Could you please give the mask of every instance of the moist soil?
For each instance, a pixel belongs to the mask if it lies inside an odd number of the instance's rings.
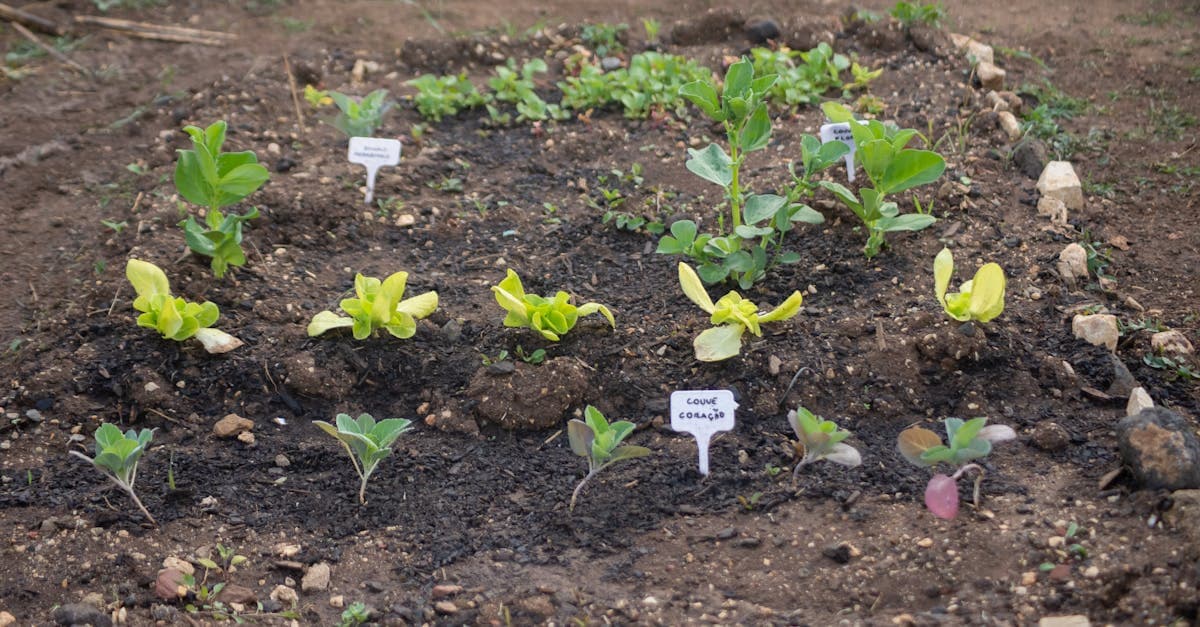
[[[14,63],[0,85],[0,213],[5,221],[0,318],[5,335],[0,464],[0,608],[21,624],[53,624],[57,607],[85,602],[128,624],[205,624],[223,618],[209,602],[156,599],[153,583],[164,559],[214,556],[218,542],[249,559],[205,579],[246,589],[226,610],[265,623],[337,624],[344,605],[362,601],[379,624],[1031,624],[1047,616],[1084,615],[1101,624],[1194,623],[1200,574],[1182,534],[1160,522],[1170,493],[1139,490],[1121,469],[1113,425],[1124,413],[1131,379],[1194,423],[1200,407],[1196,381],[1145,364],[1149,332],[1128,328],[1113,356],[1072,337],[1070,316],[1104,307],[1128,324],[1153,320],[1197,339],[1196,151],[1198,10],[1188,2],[950,5],[946,28],[995,45],[1010,87],[1047,81],[1088,106],[1062,127],[1078,140],[1071,159],[1085,184],[1085,207],[1060,226],[1037,214],[1036,175],[998,127],[969,68],[943,32],[894,24],[849,25],[839,3],[756,3],[734,10],[708,4],[307,1],[187,3],[114,9],[113,17],[234,32],[237,43],[220,47],[147,41],[95,29],[68,54],[95,74],[90,79],[47,57]],[[823,41],[885,73],[871,86],[893,121],[928,134],[949,161],[944,179],[917,192],[940,219],[927,231],[891,235],[889,249],[867,261],[854,216],[821,194],[813,203],[828,219],[793,236],[801,257],[745,293],[761,305],[804,292],[803,313],[748,342],[739,357],[716,364],[695,361],[690,342],[708,321],[679,291],[675,258],[654,254],[656,237],[603,224],[600,188],[615,188],[650,217],[712,221],[716,193],[685,170],[686,149],[722,135],[700,118],[626,120],[615,110],[549,125],[492,126],[480,110],[421,127],[404,81],[427,72],[467,71],[479,86],[503,58],[548,58],[547,96],[586,22],[631,23],[625,56],[648,46],[637,23],[650,16],[664,23],[661,48],[715,67],[750,48],[743,22],[769,16],[801,50]],[[188,256],[178,223],[186,214],[171,181],[182,125],[229,121],[228,149],[253,149],[272,171],[271,181],[247,201],[263,213],[246,228],[247,265],[217,281],[204,261]],[[894,444],[902,428],[982,415],[1019,433],[985,460],[981,503],[949,522],[932,517],[921,503],[928,472],[904,463]],[[345,162],[345,139],[301,99],[299,122],[282,53],[300,82],[361,95],[383,86],[402,100],[378,134],[405,142],[401,165],[380,170],[376,205],[363,204],[363,170]],[[351,291],[355,272],[381,276],[407,270],[409,296],[436,289],[441,305],[410,340],[305,335],[307,321]],[[123,266],[131,256],[163,266],[177,295],[220,305],[220,326],[246,345],[219,357],[136,326]],[[564,290],[616,312],[616,329],[592,315],[558,343],[504,326],[490,290],[511,267],[533,294]],[[961,275],[994,260],[1009,276],[1006,313],[986,326],[949,323],[932,295],[932,257],[951,245]],[[587,465],[568,446],[564,422],[588,404],[638,425],[630,440],[654,454],[610,468],[587,485],[574,512],[566,506]],[[136,487],[160,526],[150,526],[121,492],[67,451],[84,450],[101,421],[156,430]],[[363,506],[345,452],[311,423],[345,411],[415,421],[371,479]],[[669,428],[668,395],[677,389],[731,389],[739,404],[736,428],[712,441],[712,474],[698,474],[694,440]],[[863,466],[808,465],[792,482],[794,451],[785,413],[800,404],[852,431]],[[823,116],[809,107],[776,113],[771,147],[749,157],[744,177],[763,190],[783,186],[803,133],[814,133]],[[1071,241],[1094,243],[1112,282],[1067,286],[1054,270],[1057,253]],[[216,438],[213,423],[231,413],[254,421],[253,438]],[[29,6],[61,22],[98,9],[79,0]],[[332,567],[327,586],[300,590],[304,571],[321,562]],[[549,358],[539,366],[497,357],[540,350]],[[5,27],[0,42],[12,51],[24,40]],[[298,604],[271,592],[281,585],[300,591]],[[638,163],[644,180],[621,176]]]

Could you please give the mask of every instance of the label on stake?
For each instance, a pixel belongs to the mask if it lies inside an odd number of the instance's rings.
[[[691,433],[696,439],[699,452],[699,472],[706,477],[709,473],[709,444],[712,436],[719,432],[732,430],[735,425],[735,411],[738,406],[730,390],[690,390],[673,392],[670,399],[671,426],[674,431]]]
[[[399,164],[401,153],[401,144],[399,140],[392,139],[365,137],[352,137],[349,141],[348,158],[349,162],[365,166],[367,170],[367,188],[365,202],[369,206],[373,199],[376,176],[378,168],[382,166],[394,166]]]
[[[855,170],[854,157],[856,149],[856,145],[848,122],[844,123],[833,123],[820,126],[819,136],[823,144],[832,141],[840,141],[849,147],[849,152],[845,154],[845,159],[847,171],[848,182],[853,183],[855,179]]]

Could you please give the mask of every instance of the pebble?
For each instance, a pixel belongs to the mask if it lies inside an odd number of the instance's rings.
[[[25,416],[30,420],[34,422],[42,422],[44,418],[41,412],[36,409],[30,409],[25,412]]]
[[[270,592],[270,599],[288,606],[292,606],[299,602],[299,595],[295,590],[285,585],[278,585]]]
[[[0,611],[0,627],[8,627],[15,624],[16,620],[15,616],[10,613],[6,611]]]
[[[345,604],[344,595],[334,595],[329,598],[329,603],[330,607],[338,609],[343,608]]]
[[[1094,579],[1099,577],[1100,572],[1098,567],[1093,565],[1086,568],[1083,573],[1083,577],[1090,579]]]
[[[169,556],[162,561],[162,568],[173,569],[185,574],[194,575],[195,569],[193,565],[189,562],[174,556]]]
[[[439,599],[457,595],[463,591],[463,587],[458,585],[448,584],[440,584],[433,587],[431,593],[432,598]]]
[[[1078,314],[1072,320],[1072,330],[1075,337],[1097,346],[1104,346],[1111,351],[1115,350],[1120,335],[1117,317],[1111,314],[1094,314],[1090,315]]]
[[[1022,574],[1021,579],[1021,585],[1026,586],[1031,586],[1036,584],[1037,578],[1037,573],[1033,571],[1027,571]]]
[[[1122,460],[1129,469],[1139,486],[1151,489],[1163,488],[1171,490],[1200,489],[1200,444],[1188,420],[1170,410],[1160,407],[1153,407],[1122,419],[1117,423],[1117,439]]]
[[[1049,452],[1056,452],[1064,449],[1070,444],[1070,436],[1066,429],[1057,423],[1048,421],[1039,424],[1034,429],[1032,433],[1032,441],[1039,449]]]
[[[1086,280],[1089,276],[1087,265],[1087,251],[1077,243],[1070,243],[1059,253],[1056,268],[1061,277],[1073,286],[1079,280]]]
[[[219,438],[227,438],[234,437],[243,432],[253,429],[254,425],[253,421],[242,417],[232,413],[225,416],[214,424],[213,431],[214,435]]]
[[[278,454],[274,459],[274,463],[277,467],[282,468],[286,468],[290,466],[290,461],[288,457],[283,454]]]
[[[324,590],[328,588],[330,582],[331,570],[328,564],[321,562],[312,565],[305,574],[302,579],[301,586],[302,591],[306,592]]]
[[[1178,355],[1189,355],[1193,353],[1194,349],[1191,343],[1183,333],[1177,330],[1169,330],[1155,333],[1151,337],[1151,347],[1157,353],[1168,353]]]
[[[1132,416],[1138,414],[1143,410],[1154,406],[1153,400],[1149,395],[1145,388],[1138,386],[1130,393],[1126,409],[1126,416]]]
[[[58,607],[53,613],[53,620],[60,625],[85,625],[90,624],[94,627],[108,627],[112,625],[110,617],[105,613],[86,603],[70,603]]]
[[[437,613],[444,615],[452,615],[458,613],[459,610],[456,604],[450,601],[439,601],[434,604],[434,608]]]
[[[932,539],[928,537],[923,538],[917,542],[917,546],[924,548],[928,548],[932,547],[934,543]]]
[[[1044,196],[1037,202],[1037,215],[1045,217],[1049,217],[1052,224],[1061,225],[1067,225],[1068,221],[1068,211],[1066,205],[1060,200],[1054,197]],[[1078,243],[1071,244],[1077,247],[1081,250],[1084,250]],[[1086,268],[1086,250],[1085,252],[1085,270]]]
[[[1085,615],[1064,615],[1062,616],[1050,616],[1041,618],[1038,623],[1038,627],[1090,627],[1090,621]]]
[[[1006,71],[992,63],[987,61],[980,61],[976,67],[976,73],[983,88],[996,90],[1003,89],[1006,76]]]
[[[1044,196],[1055,197],[1064,203],[1067,208],[1073,211],[1083,210],[1084,202],[1081,183],[1071,163],[1066,161],[1051,161],[1045,166],[1036,186],[1038,191]]]
[[[252,432],[246,431],[242,432],[237,435],[237,440],[245,444],[249,445],[253,445],[257,442],[255,436]]]

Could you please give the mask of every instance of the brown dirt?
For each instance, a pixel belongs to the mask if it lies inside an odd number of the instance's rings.
[[[25,155],[2,171],[0,317],[6,348],[0,462],[0,607],[23,624],[51,623],[52,608],[96,594],[135,625],[194,618],[155,604],[152,581],[164,558],[201,556],[219,541],[250,557],[236,572],[211,575],[250,588],[266,610],[282,611],[267,596],[280,583],[297,588],[305,564],[332,564],[329,590],[302,593],[298,613],[305,624],[337,623],[330,596],[366,603],[385,624],[623,623],[830,624],[1029,624],[1046,615],[1079,614],[1114,624],[1195,622],[1200,574],[1182,534],[1157,522],[1170,500],[1120,481],[1102,491],[1098,480],[1120,464],[1113,428],[1125,399],[1104,397],[1116,377],[1108,354],[1071,338],[1070,313],[1103,304],[1128,323],[1151,317],[1196,339],[1200,233],[1188,227],[1197,210],[1198,13],[1187,3],[950,3],[948,28],[1042,60],[999,54],[1011,86],[1047,80],[1091,106],[1063,126],[1086,141],[1072,159],[1086,186],[1087,206],[1060,229],[1036,215],[1034,181],[1019,170],[1000,131],[979,110],[966,63],[923,32],[915,44],[893,27],[841,31],[838,3],[750,3],[739,16],[703,14],[711,4],[298,1],[224,3],[176,2],[116,16],[236,32],[239,44],[222,48],[149,42],[97,31],[70,54],[98,75],[91,81],[44,57],[21,67],[26,76],[0,80],[0,163]],[[634,206],[661,189],[676,192],[664,214],[701,218],[713,196],[683,168],[688,138],[713,133],[701,120],[629,122],[612,111],[542,129],[488,128],[471,112],[431,126],[419,146],[409,140],[419,116],[406,102],[379,133],[406,142],[403,162],[381,172],[376,196],[402,201],[383,211],[361,205],[361,169],[346,165],[341,135],[309,114],[307,133],[297,126],[280,54],[322,86],[360,94],[380,86],[408,95],[402,82],[422,72],[466,68],[478,80],[499,57],[543,55],[548,39],[520,37],[529,25],[570,38],[583,22],[658,18],[686,44],[666,48],[713,65],[748,48],[739,23],[751,15],[773,15],[799,38],[832,24],[835,48],[886,71],[872,88],[900,124],[944,137],[948,185],[922,192],[942,220],[926,232],[891,237],[892,248],[868,262],[852,216],[831,203],[819,204],[829,222],[800,232],[802,259],[749,291],[755,301],[776,303],[796,288],[805,290],[805,311],[726,363],[702,364],[692,358],[691,340],[707,322],[678,292],[674,259],[654,255],[652,237],[613,230],[588,205],[600,177],[641,162],[646,183],[622,187]],[[587,403],[640,426],[631,439],[655,455],[607,470],[588,486],[573,515],[566,504],[585,468],[557,428],[517,433],[474,418],[497,410],[468,389],[488,356],[545,348],[572,376],[566,418]],[[184,251],[171,175],[184,124],[228,120],[232,148],[255,150],[274,174],[251,200],[264,214],[246,229],[249,264],[222,282]],[[975,414],[1014,426],[1021,436],[988,458],[982,508],[945,523],[924,512],[920,496],[928,474],[905,464],[893,446],[901,428]],[[335,305],[357,271],[377,275],[408,270],[410,293],[438,290],[442,306],[410,340],[305,337],[308,318]],[[223,327],[248,345],[217,358],[135,326],[122,267],[130,256],[156,261],[181,295],[218,303]],[[488,289],[511,266],[535,294],[563,289],[616,311],[617,330],[589,318],[556,345],[508,328]],[[931,293],[930,261],[948,243],[962,269],[997,260],[1011,279],[1004,316],[970,336],[946,322]],[[123,496],[67,452],[72,434],[89,435],[101,421],[158,429],[139,476],[139,492],[163,527],[148,528]],[[412,418],[417,424],[374,476],[360,507],[344,452],[310,423],[343,412]],[[738,428],[713,441],[711,477],[698,476],[693,442],[663,424],[671,390],[729,387],[739,399]],[[853,431],[866,463],[852,471],[817,463],[791,485],[786,411],[799,403]],[[1116,354],[1156,401],[1195,419],[1200,412],[1198,385],[1143,364],[1148,334],[1130,332]],[[763,188],[782,183],[801,136],[821,123],[818,110],[779,115],[770,151],[750,156],[748,176]],[[1110,255],[1115,289],[1067,288],[1052,269],[1060,248],[1086,240]],[[212,438],[211,424],[231,411],[256,421],[254,444]],[[1048,544],[1076,522],[1087,559],[1074,559]],[[91,2],[77,0],[34,6],[49,16],[97,12]],[[534,385],[504,402],[528,408],[545,386]],[[380,64],[360,85],[350,75],[357,58]],[[432,188],[450,176],[463,180],[459,194]],[[1044,432],[1064,432],[1066,446],[1045,448]],[[98,224],[101,218],[129,221],[120,234]],[[0,44],[10,50],[21,38],[5,27]],[[442,583],[464,588],[443,599]]]

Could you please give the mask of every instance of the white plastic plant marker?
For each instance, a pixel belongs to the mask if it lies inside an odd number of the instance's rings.
[[[376,176],[379,166],[394,166],[399,164],[401,153],[401,144],[399,140],[392,139],[365,137],[352,137],[349,142],[348,157],[349,162],[365,166],[367,170],[367,187],[365,203],[369,205],[373,200]]]
[[[709,475],[709,444],[712,436],[719,432],[732,430],[735,425],[735,411],[738,406],[730,390],[689,390],[673,392],[670,399],[671,427],[674,431],[691,433],[696,439],[699,452],[699,470],[702,475]]]
[[[848,122],[842,123],[834,123],[822,125],[819,132],[819,136],[823,144],[832,141],[840,141],[849,147],[849,152],[846,153],[845,158],[846,166],[847,170],[848,182],[853,183],[855,179],[855,172],[854,157],[856,149],[856,145]]]

